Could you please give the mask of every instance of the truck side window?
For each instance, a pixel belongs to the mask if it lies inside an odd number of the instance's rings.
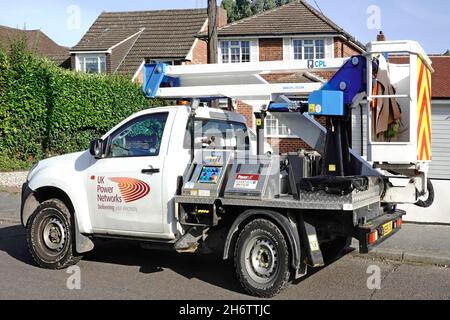
[[[194,141],[196,149],[206,148],[207,149],[218,149],[220,150],[237,148],[239,150],[249,150],[248,134],[246,125],[242,123],[224,120],[196,118],[194,128]],[[186,133],[184,141],[184,148],[189,150],[191,143],[190,135],[191,137],[190,123],[187,124]]]
[[[123,126],[111,135],[109,158],[128,157],[158,156],[160,151],[161,144],[164,130],[168,116],[168,112],[148,115],[133,120]]]

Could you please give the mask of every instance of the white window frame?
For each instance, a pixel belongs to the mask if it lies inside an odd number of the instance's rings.
[[[156,60],[152,59],[148,61],[152,64],[163,63],[167,65],[175,66],[176,64],[175,65],[175,60]]]
[[[266,137],[271,138],[299,138],[295,135],[291,134],[291,129],[287,126],[281,125],[280,127],[280,122],[278,118],[273,116],[269,113],[268,112],[265,119],[264,128],[264,133]],[[276,133],[276,134],[271,133],[270,135],[268,132],[268,121],[273,121],[275,124],[274,129],[275,127]],[[287,130],[287,134],[280,134],[280,132],[283,127]]]
[[[97,58],[97,73],[105,73],[107,72],[106,68],[106,54],[97,53],[94,53],[90,54],[76,54],[76,71],[82,72],[86,73],[86,59],[93,58]],[[104,70],[102,70],[102,59],[104,62]]]
[[[224,40],[220,40],[219,43],[219,59],[220,63],[226,64],[230,63],[244,63],[253,62],[252,59],[252,40],[250,39],[228,39]],[[249,60],[247,61],[242,62],[243,54],[243,49],[242,51],[243,46],[242,44],[243,42],[248,43],[248,54]],[[239,48],[239,61],[235,62],[231,62],[232,56],[232,49],[236,49]],[[223,56],[224,58],[223,47],[223,43],[228,43],[228,62],[224,62]],[[239,42],[239,46],[235,45],[232,45],[232,42]]]
[[[293,38],[291,41],[292,55],[292,59],[295,60],[319,60],[326,59],[327,57],[327,42],[325,38]],[[301,59],[296,59],[296,54],[295,50],[297,46],[296,45],[296,41],[300,41],[301,45]],[[317,56],[318,52],[317,47],[318,49],[317,43],[318,41],[322,41],[323,45],[323,57],[319,57]],[[311,48],[311,46],[313,49],[313,58],[307,57],[309,58],[306,58],[305,53],[305,48]],[[305,45],[305,42],[309,42],[311,41],[313,42],[312,46],[310,45],[311,44]]]

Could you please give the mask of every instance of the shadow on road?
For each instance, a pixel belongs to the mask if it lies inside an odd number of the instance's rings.
[[[138,266],[141,274],[152,274],[164,271],[164,269],[168,269],[181,275],[189,279],[197,279],[218,287],[235,292],[244,293],[235,276],[233,263],[229,261],[223,261],[220,255],[181,254],[171,251],[163,251],[142,249],[137,242],[116,240],[95,240],[95,250],[86,254],[83,260],[87,261],[128,266]],[[26,238],[26,229],[19,225],[0,229],[0,250],[6,253],[13,258],[26,264],[36,266],[28,250]],[[295,285],[319,272],[322,268],[313,269],[309,268],[307,276],[292,282]],[[327,266],[337,261],[350,251],[348,250],[335,259],[326,259]]]
[[[184,254],[180,254],[170,251],[147,250],[140,248],[138,243],[130,241],[108,240],[95,240],[95,250],[86,254],[82,260],[88,261],[129,266],[136,266],[140,267],[140,272],[144,274],[152,274],[161,272],[165,269],[171,270],[189,279],[195,278],[221,288],[236,292],[243,293],[243,291],[237,282],[234,275],[234,268],[232,264],[224,261],[217,255]],[[19,225],[15,226],[0,228],[0,250],[6,253],[13,258],[23,263],[37,267],[29,252],[26,237],[26,229]]]
[[[106,263],[140,267],[140,272],[144,274],[151,274],[161,272],[165,269],[171,270],[189,279],[197,279],[218,287],[243,294],[243,292],[235,277],[233,264],[228,261],[223,261],[220,255],[184,254],[180,254],[173,251],[166,250],[166,251],[143,249],[136,242],[113,240],[97,240],[95,249],[84,257],[84,260]]]
[[[26,235],[26,229],[20,225],[13,226],[4,228],[0,228],[0,250],[6,253],[13,258],[24,263],[31,265],[35,265],[33,259],[29,253],[27,244]]]

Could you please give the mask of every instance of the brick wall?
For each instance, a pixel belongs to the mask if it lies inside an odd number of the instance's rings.
[[[227,11],[224,9],[220,7],[218,9],[218,17],[217,25],[219,28],[223,26],[227,25],[228,21]]]
[[[245,117],[247,121],[247,125],[249,128],[253,128],[253,119],[254,117],[253,110],[252,106],[246,104],[240,101],[237,101],[236,104],[236,112],[240,113],[241,114]]]
[[[340,38],[335,38],[334,41],[334,48],[335,58],[349,57],[355,55],[361,54],[363,52],[362,51],[350,43]]]
[[[278,150],[279,154],[284,154],[290,152],[296,152],[300,149],[312,150],[310,149],[313,149],[302,140],[297,138],[267,138],[267,142],[272,146],[274,150]]]
[[[261,38],[260,40],[259,38],[259,60],[262,61],[279,61],[283,60],[283,42],[282,38],[273,38],[265,39]]]
[[[71,54],[71,59],[70,57],[71,63],[71,70],[75,71],[76,69],[76,56],[75,54]]]
[[[207,54],[207,44],[205,41],[199,40],[196,44],[193,50],[192,61],[189,61],[184,64],[206,64],[208,63]]]

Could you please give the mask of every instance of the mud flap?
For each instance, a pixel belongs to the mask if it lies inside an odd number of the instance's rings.
[[[318,239],[317,237],[316,228],[312,225],[305,221],[301,214],[298,218],[298,226],[300,230],[300,234],[303,245],[303,249],[306,253],[307,265],[314,267],[321,267],[325,265],[322,253],[320,248]]]

